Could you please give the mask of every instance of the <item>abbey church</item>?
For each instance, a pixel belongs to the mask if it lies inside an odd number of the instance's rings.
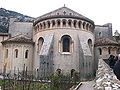
[[[9,32],[7,33],[0,33],[0,66],[1,64],[0,72],[4,72],[3,71],[4,66],[6,66],[6,71],[8,72],[16,70],[22,71],[24,66],[27,67],[28,71],[37,72],[39,76],[40,77],[45,76],[47,77],[51,72],[55,72],[57,71],[60,73],[67,74],[67,73],[72,75],[74,71],[77,71],[80,75],[81,80],[89,79],[94,78],[97,68],[98,58],[100,58],[107,59],[111,53],[112,54],[116,56],[116,55],[120,53],[120,35],[117,30],[114,35],[113,37],[112,32],[112,25],[113,24],[109,23],[102,25],[95,25],[94,21],[64,6],[60,8],[48,13],[36,18],[35,18],[33,22],[20,22],[17,18],[13,17],[10,18],[9,28]]]

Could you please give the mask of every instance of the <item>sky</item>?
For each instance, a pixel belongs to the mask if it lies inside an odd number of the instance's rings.
[[[81,14],[94,21],[95,25],[103,25],[107,23],[112,23],[113,30],[113,34],[117,29],[120,34],[120,26],[119,22],[120,18],[120,10],[119,12],[120,6],[120,0],[0,0],[0,7],[3,8],[21,13],[25,15],[32,16],[30,17],[35,17],[35,18],[52,11],[64,6],[65,3],[65,6]]]

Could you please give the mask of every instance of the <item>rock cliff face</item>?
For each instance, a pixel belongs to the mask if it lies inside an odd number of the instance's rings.
[[[21,21],[31,22],[34,18],[24,15],[14,11],[7,10],[3,8],[0,8],[0,33],[7,33],[8,31],[9,21],[10,17],[17,17],[19,21],[20,21],[23,22]]]

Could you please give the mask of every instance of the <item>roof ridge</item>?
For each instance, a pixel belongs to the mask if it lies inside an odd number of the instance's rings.
[[[110,39],[111,38],[103,38],[98,40],[94,43],[97,45],[100,45],[105,44],[103,45],[114,44],[118,44],[118,42]]]
[[[9,39],[2,41],[2,43],[7,42],[23,42],[32,43],[33,41],[33,40],[25,35],[21,34],[18,35],[14,36],[16,37],[7,38]]]
[[[80,14],[77,12],[65,6],[60,8],[59,8],[48,13],[42,15],[38,17],[34,20],[35,23],[40,21],[41,20],[48,19],[49,18],[62,17],[67,17],[76,18],[74,17],[78,18],[83,19],[90,22],[94,24],[94,22],[90,19],[81,14]],[[65,11],[65,12],[64,13],[64,11]]]

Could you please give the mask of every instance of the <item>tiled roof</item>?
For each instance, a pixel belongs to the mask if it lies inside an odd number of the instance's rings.
[[[24,35],[17,35],[17,36],[10,38],[6,40],[2,41],[2,43],[11,42],[24,43],[33,43],[32,39]]]
[[[93,21],[82,15],[66,7],[62,7],[46,14],[39,17],[35,19],[35,23],[41,20],[49,18],[62,17],[70,17],[77,18],[84,19],[93,23],[95,23]]]
[[[100,39],[94,43],[96,44],[94,45],[118,45],[118,42],[112,40],[108,38],[102,38],[104,39]]]

